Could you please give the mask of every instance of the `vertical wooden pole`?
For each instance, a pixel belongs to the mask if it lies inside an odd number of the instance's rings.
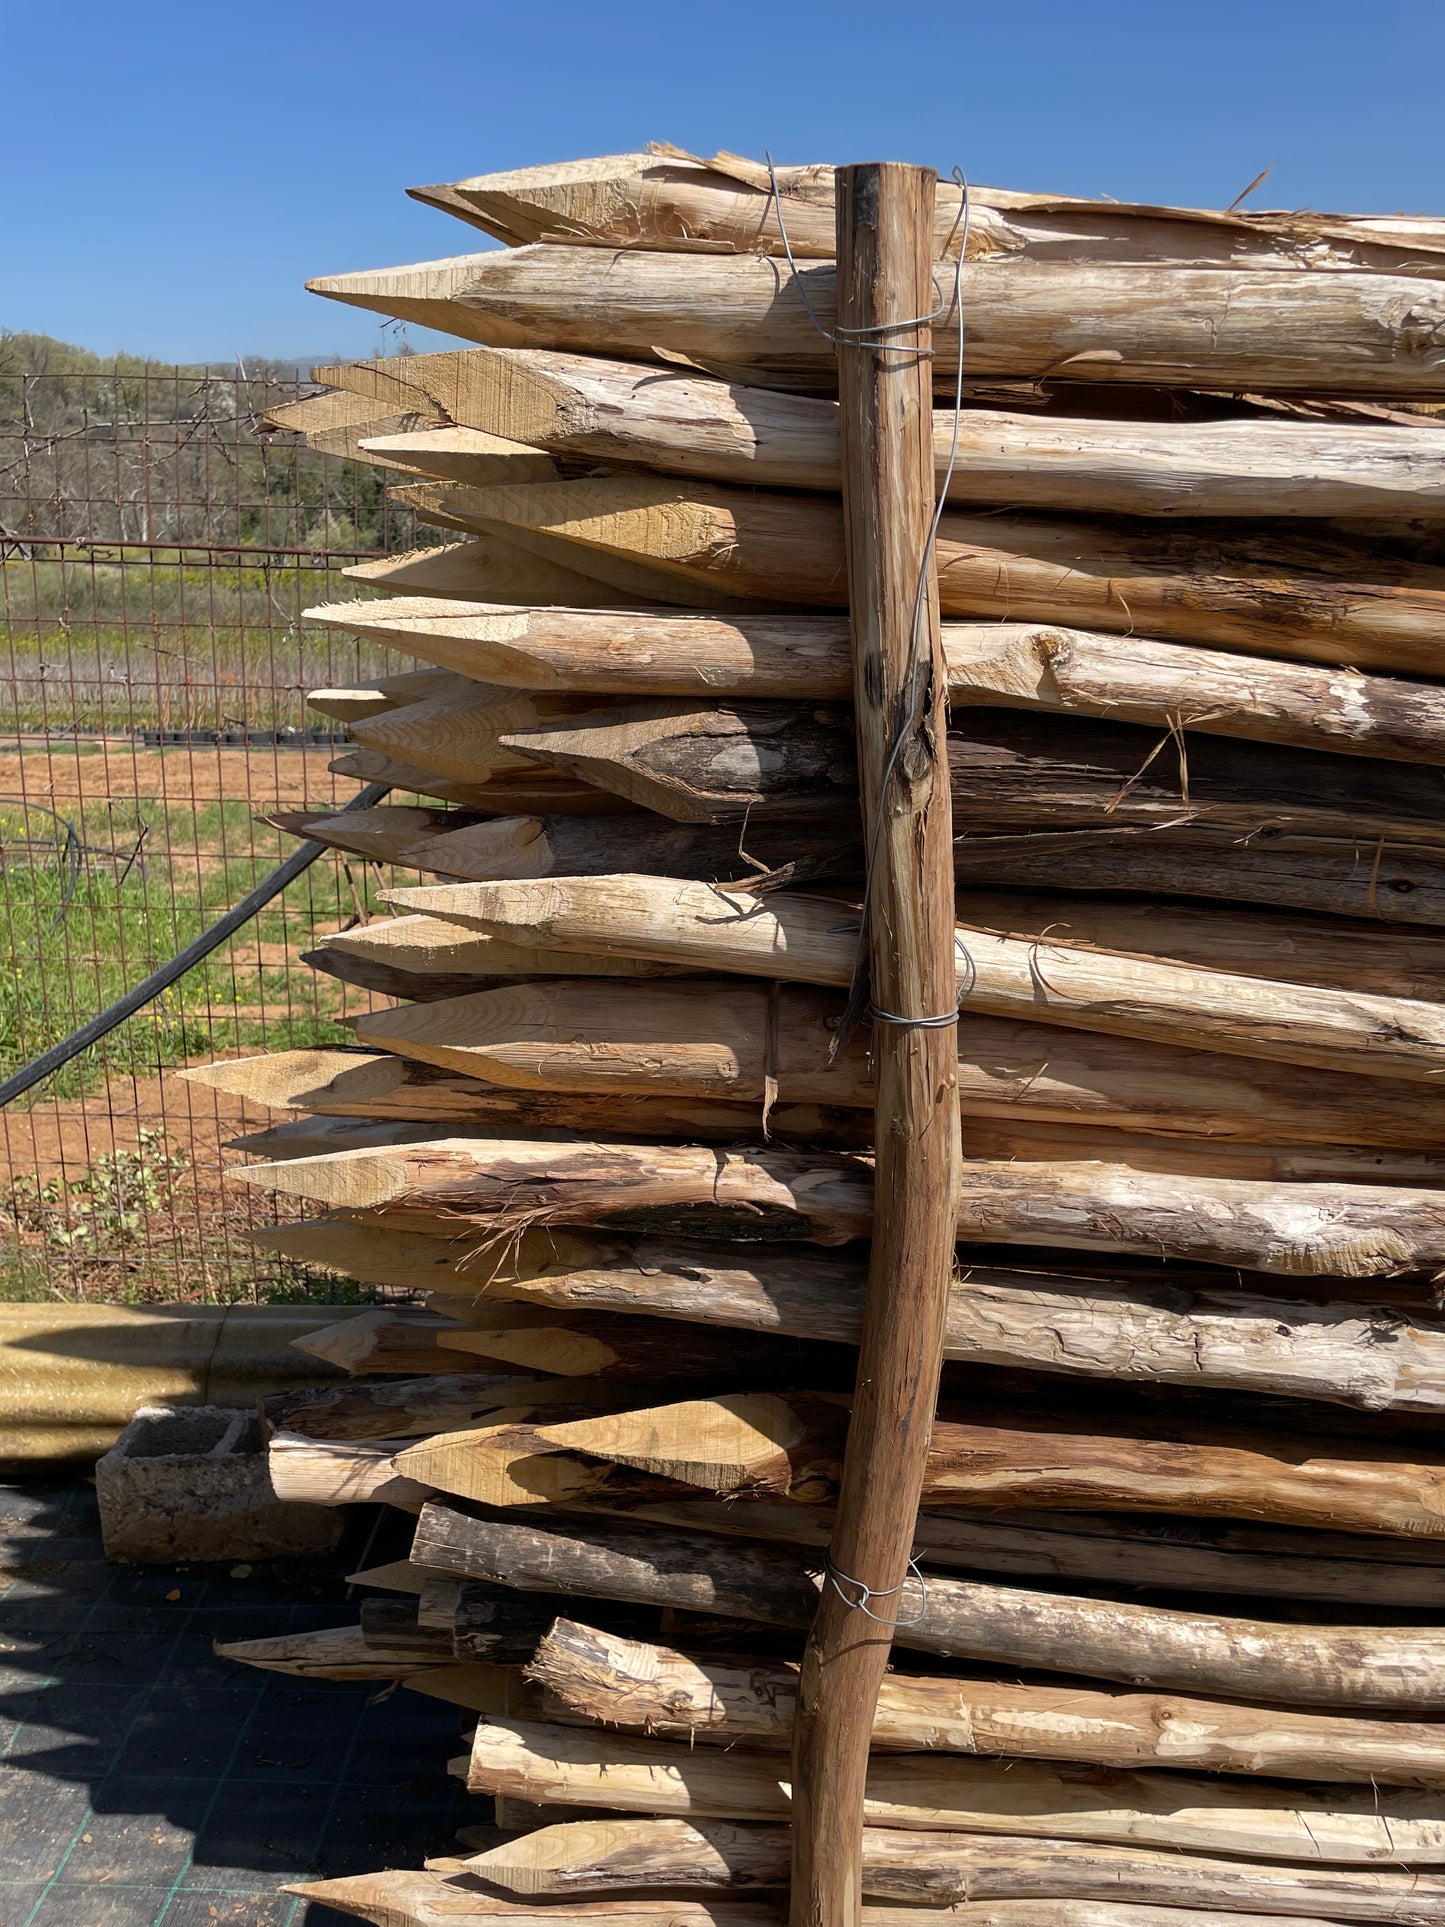
[[[865,832],[872,859],[869,905],[872,1007],[905,1019],[941,1016],[955,1006],[954,903],[944,675],[936,586],[930,568],[919,620],[918,594],[934,500],[931,330],[893,327],[933,311],[932,232],[936,177],[931,170],[884,162],[836,171],[839,355],[843,480],[858,746]],[[828,1575],[804,1660],[794,1746],[792,1927],[853,1927],[860,1917],[862,1816],[870,1732],[891,1645],[891,1621],[917,1610],[917,1591],[905,1582],[937,1396],[960,1176],[956,1030],[874,1018],[877,1172],[874,1228],[859,1366]],[[880,330],[855,343],[844,330]]]

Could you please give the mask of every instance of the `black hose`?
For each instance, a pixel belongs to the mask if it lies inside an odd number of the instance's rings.
[[[0,1084],[0,1110],[35,1086],[135,1014],[238,931],[331,846],[309,839],[236,905],[164,965],[146,977],[121,998]],[[373,783],[357,793],[340,813],[372,807],[390,792],[391,785]]]

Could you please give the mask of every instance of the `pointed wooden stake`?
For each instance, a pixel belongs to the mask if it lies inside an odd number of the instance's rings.
[[[829,1568],[802,1667],[793,1764],[792,1927],[851,1927],[861,1919],[863,1814],[870,1731],[891,1644],[890,1621],[903,1594],[938,1389],[953,1262],[952,1226],[960,1179],[956,1030],[930,1021],[956,1006],[952,920],[952,820],[946,746],[947,692],[935,577],[926,553],[933,499],[931,329],[898,325],[934,310],[931,237],[934,171],[887,162],[837,170],[839,329],[887,330],[839,347],[840,431],[860,784],[871,869],[868,932],[872,1006],[904,1020],[875,1023],[877,1200],[855,1396]]]

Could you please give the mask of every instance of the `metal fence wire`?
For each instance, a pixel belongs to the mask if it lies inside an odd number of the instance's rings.
[[[307,449],[290,433],[257,433],[265,409],[315,391],[284,365],[226,371],[128,364],[82,374],[10,369],[0,353],[0,568],[4,654],[0,717],[0,1079],[21,1068],[182,948],[296,848],[295,840],[261,821],[270,811],[346,803],[357,785],[327,771],[343,732],[306,707],[307,690],[368,679],[411,661],[304,623],[307,606],[367,592],[341,573],[352,562],[443,540],[395,504],[375,469]],[[273,1217],[267,1197],[224,1180],[224,1143],[276,1120],[171,1074],[187,1063],[352,1039],[341,1021],[373,1000],[295,961],[316,937],[367,916],[379,873],[360,859],[329,852],[232,941],[120,1029],[0,1115],[6,1186],[0,1225],[0,1297],[216,1299],[287,1296],[307,1283],[243,1235]]]

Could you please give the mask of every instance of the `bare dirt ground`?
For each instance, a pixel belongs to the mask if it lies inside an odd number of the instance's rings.
[[[0,1113],[0,1182],[10,1203],[9,1222],[0,1220],[0,1251],[25,1273],[34,1292],[65,1297],[166,1299],[250,1296],[256,1286],[259,1256],[244,1232],[275,1220],[267,1195],[228,1181],[227,1169],[246,1160],[226,1153],[227,1143],[273,1124],[275,1118],[227,1094],[191,1084],[171,1073],[158,1077],[116,1076],[86,1098],[41,1100],[30,1111]]]
[[[327,765],[334,753],[324,747],[242,749],[200,746],[146,749],[127,739],[81,739],[65,743],[38,739],[0,750],[0,794],[48,804],[85,799],[157,799],[184,807],[220,800],[251,800],[258,811],[308,802],[341,804],[356,792],[355,780],[330,774]]]
[[[161,1077],[113,1076],[103,1090],[84,1097],[38,1101],[30,1111],[0,1111],[0,1157],[7,1178],[26,1171],[42,1180],[55,1176],[73,1179],[91,1167],[97,1158],[120,1149],[139,1150],[143,1131],[162,1130],[188,1148],[195,1162],[219,1167],[221,1146],[230,1139],[265,1128],[271,1116],[230,1095],[188,1083],[171,1072]]]

